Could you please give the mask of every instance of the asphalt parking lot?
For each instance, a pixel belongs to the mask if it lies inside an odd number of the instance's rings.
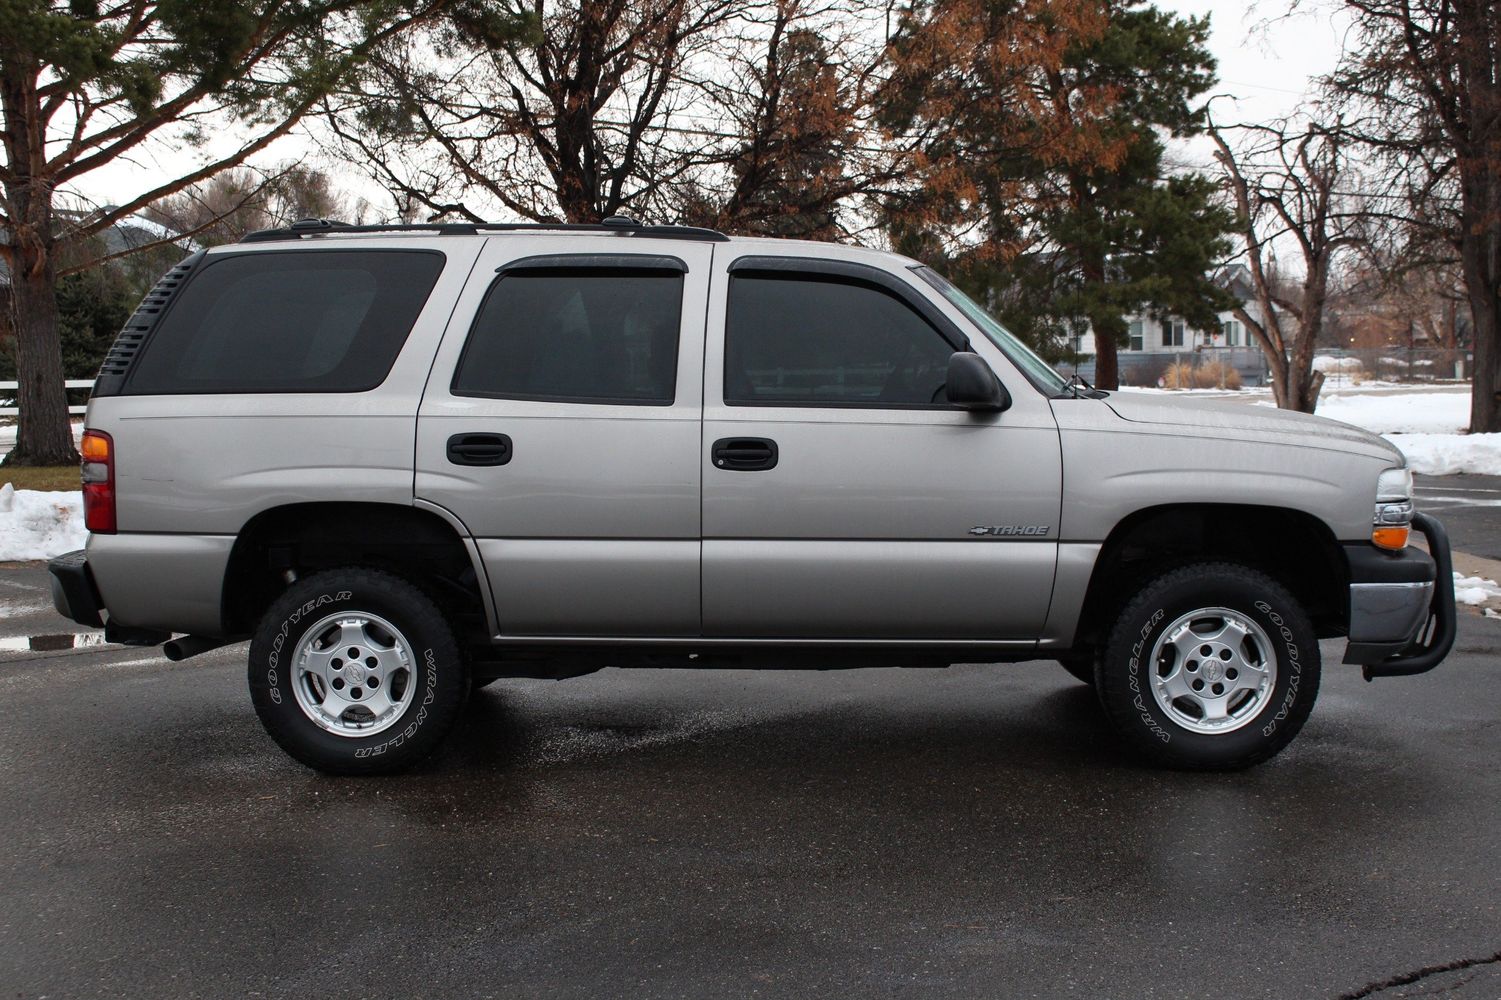
[[[1365,684],[1327,642],[1325,685],[1312,720],[1288,752],[1250,773],[1210,776],[1150,771],[1122,758],[1089,691],[1049,662],[925,671],[775,672],[607,671],[567,682],[506,681],[476,696],[457,740],[419,773],[367,781],[319,777],[284,757],[262,733],[248,705],[239,646],[173,665],[154,652],[15,637],[72,631],[45,607],[42,569],[28,564],[0,570],[8,650],[0,650],[0,997],[1209,997],[1501,997],[1501,738],[1497,692],[1501,623],[1464,614],[1458,651],[1433,675]]]

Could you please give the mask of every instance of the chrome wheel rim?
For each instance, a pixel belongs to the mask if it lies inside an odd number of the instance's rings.
[[[294,690],[297,703],[306,716],[323,730],[345,737],[367,737],[381,732],[397,722],[413,699],[415,687],[410,645],[404,635],[386,619],[366,612],[344,612],[322,618],[304,633],[294,652]]]
[[[1213,607],[1190,611],[1171,622],[1154,643],[1150,662],[1152,691],[1158,707],[1177,725],[1194,733],[1217,734],[1234,731],[1252,722],[1268,705],[1277,680],[1277,663],[1272,642],[1264,629],[1247,615],[1229,608]]]

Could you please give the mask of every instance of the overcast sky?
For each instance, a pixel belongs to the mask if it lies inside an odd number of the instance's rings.
[[[1157,0],[1159,6],[1187,15],[1211,15],[1211,50],[1218,62],[1220,83],[1212,106],[1218,122],[1266,122],[1292,113],[1307,94],[1311,79],[1332,69],[1339,55],[1349,21],[1336,0],[1303,0],[1299,14],[1286,15],[1292,0],[1265,0],[1249,8],[1237,0]],[[119,204],[160,182],[167,170],[175,177],[191,164],[207,160],[206,150],[165,150],[159,144],[130,163],[117,162],[86,177],[80,191],[101,203]],[[272,146],[260,159],[267,163],[307,157],[311,148],[309,142],[292,137]],[[1176,151],[1179,158],[1208,166],[1210,148],[1206,139]],[[342,186],[358,188],[362,180],[347,169],[336,171]],[[390,209],[377,191],[362,191],[384,212]]]

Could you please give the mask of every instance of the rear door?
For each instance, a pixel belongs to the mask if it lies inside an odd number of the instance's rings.
[[[447,509],[465,524],[482,555],[503,636],[693,636],[699,634],[701,372],[705,310],[712,252],[710,245],[678,240],[527,235],[493,238],[483,251],[442,343],[418,415],[415,495]]]
[[[1057,555],[1061,463],[1058,431],[1047,403],[987,340],[968,336],[955,317],[921,290],[920,280],[854,261],[732,255],[721,251],[711,302],[711,323],[706,370],[703,526],[703,614],[706,635],[793,639],[1034,641],[1047,616]],[[1010,390],[1014,403],[1003,413],[971,413],[947,405],[943,390],[949,356],[965,348],[980,353]]]

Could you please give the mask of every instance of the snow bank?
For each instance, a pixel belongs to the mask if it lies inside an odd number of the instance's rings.
[[[0,490],[0,561],[38,560],[48,558],[83,547],[87,534],[83,526],[81,492],[16,490],[8,482]]]
[[[1360,359],[1353,357],[1316,356],[1312,362],[1312,368],[1316,371],[1328,373],[1357,372],[1364,369]]]
[[[1411,469],[1418,474],[1438,476],[1460,474],[1501,475],[1501,433],[1471,435],[1457,434],[1390,434],[1386,437],[1403,452]]]
[[[1456,601],[1467,605],[1478,606],[1493,600],[1501,599],[1501,588],[1496,581],[1479,577],[1466,577],[1455,571],[1453,575]]]
[[[1334,394],[1321,397],[1316,411],[1317,415],[1356,425],[1379,434],[1401,434],[1418,433],[1431,434],[1456,433],[1468,426],[1470,414],[1470,398],[1467,392],[1418,392],[1373,395]]]

